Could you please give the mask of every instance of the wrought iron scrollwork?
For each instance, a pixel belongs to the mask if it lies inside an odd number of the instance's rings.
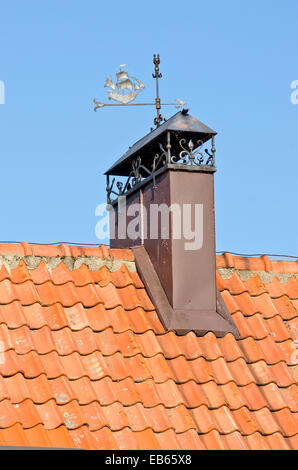
[[[191,138],[185,146],[187,140],[183,138],[179,140],[179,144],[182,150],[180,151],[179,156],[171,156],[171,163],[180,163],[182,160],[182,164],[191,166],[210,165],[214,165],[215,150],[214,143],[212,143],[211,154],[208,149],[204,149],[202,148],[204,144],[202,140],[198,140],[195,145]],[[208,157],[207,159],[206,154]]]
[[[156,190],[156,184],[155,177],[156,171],[166,164],[167,160],[167,152],[160,143],[160,148],[162,153],[155,155],[152,162],[151,168],[149,169],[144,165],[142,164],[140,155],[131,163],[132,169],[126,180],[125,184],[119,181],[116,184],[118,191],[114,190],[115,178],[113,178],[112,183],[109,183],[109,178],[108,176],[106,189],[107,191],[107,200],[109,204],[113,202],[111,195],[113,194],[118,197],[124,194],[131,189],[141,183],[142,179],[147,178],[152,175],[153,179],[153,186]]]
[[[181,150],[177,155],[172,155],[172,146],[170,142],[170,136],[168,133],[166,149],[164,147],[161,143],[159,144],[160,152],[155,154],[148,166],[145,166],[140,156],[136,157],[131,163],[131,170],[125,182],[119,181],[115,184],[115,177],[110,184],[109,176],[107,176],[107,188],[106,186],[108,205],[113,202],[111,196],[114,195],[118,197],[123,195],[133,188],[137,186],[145,179],[151,177],[153,180],[153,189],[157,189],[156,182],[156,177],[158,170],[168,165],[175,164],[196,167],[202,165],[215,166],[215,151],[214,137],[212,137],[211,153],[207,148],[203,149],[204,144],[202,140],[199,140],[195,143],[190,139],[187,144],[185,138],[178,140]]]
[[[152,165],[152,169],[151,173],[153,176],[153,189],[155,189],[157,188],[156,183],[155,172],[160,168],[166,165],[167,161],[167,151],[163,148],[162,144],[159,144],[159,146],[162,152],[161,154],[156,154],[154,157]]]

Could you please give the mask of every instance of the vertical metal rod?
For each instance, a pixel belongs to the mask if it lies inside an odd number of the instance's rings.
[[[110,196],[109,191],[110,187],[109,180],[109,175],[107,175],[106,178],[106,186],[107,198],[107,202],[109,205],[111,201],[110,200]]]
[[[157,119],[157,127],[159,127],[160,119],[160,104],[159,91],[158,74],[156,77],[156,101]]]
[[[212,165],[215,165],[215,154],[216,150],[215,145],[215,138],[216,137],[212,136],[212,147],[211,149],[213,157]]]
[[[140,227],[141,245],[145,245],[144,244],[145,233],[147,237],[147,230],[145,230],[146,225],[147,227],[147,219],[146,222],[144,217],[146,214],[146,212],[144,210],[144,200],[143,191],[141,187],[140,189],[140,204],[141,208],[139,216],[140,218]]]
[[[153,62],[155,66],[155,73],[151,75],[156,79],[156,96],[155,103],[157,112],[157,116],[154,122],[158,128],[162,119],[162,117],[160,113],[160,107],[161,109],[159,94],[159,84],[158,79],[162,77],[162,75],[159,71],[160,57],[158,53],[156,57],[155,53],[153,57]]]
[[[166,145],[167,151],[167,163],[170,164],[171,162],[171,150],[170,135],[170,131],[168,131],[167,134],[167,147]]]

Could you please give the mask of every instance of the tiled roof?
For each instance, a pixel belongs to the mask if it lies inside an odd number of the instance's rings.
[[[295,341],[298,335],[298,261],[272,261],[268,258],[241,258],[225,254],[217,257],[217,284],[242,337],[237,342],[231,333],[219,339],[211,332],[199,338],[192,332],[180,337],[173,332],[165,332],[135,268],[133,255],[130,250],[109,250],[105,247],[34,246],[23,243],[19,245],[0,245],[0,420],[0,445],[70,447],[93,449],[298,449],[297,409],[298,405]]]

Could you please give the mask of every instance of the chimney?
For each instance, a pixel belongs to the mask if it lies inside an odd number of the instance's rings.
[[[134,251],[138,270],[166,330],[175,330],[179,334],[185,334],[189,331],[195,331],[197,335],[202,335],[211,330],[218,336],[224,336],[227,332],[238,336],[238,331],[216,286],[215,216],[214,209],[215,137],[217,133],[190,115],[184,108],[133,145],[107,172],[107,199],[110,210],[110,232],[112,248],[131,247]]]

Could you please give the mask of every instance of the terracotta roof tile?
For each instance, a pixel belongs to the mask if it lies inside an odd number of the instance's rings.
[[[224,357],[227,362],[232,362],[240,358],[244,358],[244,354],[241,349],[238,343],[233,335],[229,333],[222,338],[218,338],[218,343],[222,352],[223,357]]]
[[[39,407],[43,405],[36,404],[30,399],[26,399],[20,403],[11,405],[14,409],[17,422],[21,423],[24,429],[31,428],[43,423],[44,423],[43,415],[42,417],[39,412]]]
[[[209,432],[205,433],[200,436],[201,440],[203,441],[206,448],[206,449],[211,450],[227,450],[227,448],[223,438],[219,433],[218,431],[213,429]]]
[[[297,450],[298,446],[298,434],[294,435],[296,436],[289,437],[286,439],[285,439],[286,441],[289,445],[292,450]]]
[[[76,392],[74,385],[76,381],[70,381],[67,377],[63,375],[54,379],[48,380],[51,391],[51,398],[55,398],[54,399],[58,405],[66,404],[73,400],[77,399],[80,403],[80,396]],[[86,390],[82,386],[81,393],[84,393],[84,397],[86,398]],[[78,380],[84,380],[84,378]],[[84,402],[81,404],[85,404]]]
[[[236,431],[229,434],[222,436],[222,440],[224,441],[225,445],[225,449],[242,450],[249,450],[248,443],[247,445],[246,440],[244,436],[242,436],[240,432]]]
[[[195,359],[204,356],[204,352],[202,348],[202,343],[198,341],[198,339],[194,332],[190,332],[184,336],[177,336],[174,332],[170,332],[166,335],[160,336],[159,340],[163,346],[167,339],[167,346],[169,347],[170,337],[174,348],[175,343],[176,345],[176,353],[174,352],[170,353],[170,347],[167,351],[164,345],[164,352],[167,358],[176,357],[179,355],[184,355],[188,359]]]
[[[260,432],[260,427],[258,423],[254,414],[256,412],[250,412],[247,407],[242,407],[237,410],[233,411],[233,415],[237,423],[237,427],[243,435],[250,435],[257,432]]]
[[[54,445],[52,442],[50,438],[49,433],[45,430],[43,424],[39,424],[31,428],[25,429],[24,428],[24,433],[27,444],[36,447],[52,447],[53,445],[57,447],[57,441],[54,441]],[[68,435],[67,437],[69,437],[65,439],[68,445],[63,445],[63,447],[67,447],[72,444],[71,440]]]
[[[286,388],[280,388],[279,391],[282,397],[283,401],[290,410],[294,412],[298,412],[298,388],[296,384]]]
[[[254,411],[253,414],[259,426],[260,432],[264,435],[269,435],[273,433],[277,432],[281,429],[280,428],[274,416],[275,413],[271,413],[267,407],[262,408],[262,409]]]
[[[266,293],[253,297],[252,298],[256,311],[260,313],[264,318],[270,318],[275,315],[279,313],[278,309],[275,307],[274,300]]]
[[[258,385],[265,385],[274,382],[274,377],[271,370],[264,360],[262,360],[250,365],[250,369],[254,376],[255,380]],[[291,383],[289,381],[288,385]]]
[[[146,429],[145,431],[135,432],[131,431],[129,428],[125,428],[122,430],[114,433],[117,444],[117,448],[120,450],[140,450],[151,447],[155,449],[159,449],[161,448],[158,443],[157,438],[158,434],[153,433],[152,429]],[[166,434],[164,433],[160,433],[161,435]]]
[[[231,295],[228,290],[225,290],[221,292],[222,297],[227,307],[231,314],[242,311],[241,310],[241,308],[236,301],[234,296]],[[251,303],[250,306],[251,308]],[[254,313],[254,308],[253,311]]]
[[[17,268],[11,270],[9,275],[9,273],[5,267],[6,266],[3,266],[4,270],[2,271],[1,269],[1,273],[6,272],[6,275],[2,277],[0,273],[0,279],[9,279],[15,284],[23,283],[26,281],[31,280],[31,277],[30,272],[24,260],[20,260],[19,264],[18,264]]]
[[[231,295],[238,295],[248,291],[247,287],[244,283],[240,278],[238,273],[237,272],[233,273],[231,277],[228,279],[223,279],[217,271],[217,283],[220,290],[227,290],[229,291]]]
[[[221,434],[229,434],[238,430],[242,431],[241,421],[236,422],[235,416],[236,412],[232,412],[227,406],[222,406],[222,407],[209,411],[213,415],[214,419],[217,424],[217,428]],[[238,410],[242,410],[249,411],[245,407]]]
[[[217,430],[217,424],[214,420],[214,417],[212,413],[211,413],[206,405],[203,405],[198,407],[191,410],[191,413],[196,424],[199,433],[203,434],[207,434],[211,432],[213,430]]]
[[[290,450],[291,448],[287,442],[287,438],[286,440],[279,432],[277,433],[276,433],[266,436],[266,438],[272,450]]]
[[[21,305],[19,301],[13,301],[12,303],[4,305],[0,305],[0,324],[6,324],[10,328],[15,328],[23,326],[27,324],[27,320],[24,314],[24,310]]]
[[[144,376],[143,381],[147,378],[153,378],[156,383],[162,383],[170,379],[175,379],[175,373],[179,374],[179,368],[178,363],[180,359],[185,360],[185,358],[179,357],[168,362],[162,354],[157,355],[150,358],[145,358],[141,355],[136,356],[129,360],[132,364],[134,359],[137,359],[139,365],[142,366],[142,370],[144,367]],[[138,374],[134,376],[136,381],[141,381],[142,379],[142,374]],[[184,375],[180,378],[182,382],[186,380]],[[180,381],[177,376],[177,381]],[[146,378],[145,374],[148,374]],[[141,380],[138,380],[139,377]]]
[[[57,330],[64,327],[68,325],[67,319],[67,315],[68,309],[64,308],[59,302],[50,306],[43,307],[39,304],[33,304],[32,306],[24,307],[24,313],[26,318],[30,318],[33,324],[36,320],[36,318],[43,320],[43,324],[45,324],[49,326],[51,330]],[[30,324],[31,328],[37,329],[41,327],[36,325],[31,325]]]
[[[196,408],[204,404],[204,405],[208,406],[209,397],[206,397],[202,387],[193,380],[191,380],[187,382],[179,385],[179,388],[182,394],[185,401],[186,406],[189,408]],[[207,384],[211,383],[212,382],[208,382]]]
[[[132,329],[136,333],[140,334],[152,329],[156,333],[165,333],[165,331],[159,320],[157,316],[156,311],[145,311],[145,308],[139,307],[132,310],[123,311],[125,309],[119,309],[119,317],[121,314],[121,320],[123,323],[122,329],[119,328],[118,332],[124,331],[128,329]],[[124,322],[127,323],[124,329]]]
[[[246,439],[250,450],[270,450],[271,448],[269,441],[268,443],[268,438],[263,436],[258,432],[257,432],[250,435],[246,436]]]
[[[249,387],[250,386],[242,387],[238,387],[234,381],[232,381],[225,384],[220,387],[225,399],[225,404],[232,410],[238,409],[245,405],[246,403],[245,398],[243,394],[243,390],[247,387]]]
[[[200,388],[200,392],[204,395],[206,403],[207,404],[209,408],[215,409],[224,406],[226,403],[226,398],[223,390],[223,386],[219,386],[216,382],[212,380],[204,384],[201,384],[199,388]]]
[[[232,313],[232,318],[239,332],[242,339],[249,337],[253,337],[253,333],[248,322],[248,318],[252,318],[252,320],[255,316],[255,315],[251,317],[244,317],[244,315],[239,311]]]
[[[246,359],[248,363],[254,363],[263,360],[268,364],[275,364],[282,361],[286,361],[286,358],[279,346],[278,346],[270,336],[268,336],[261,340],[256,341],[251,337],[239,341],[241,348],[245,355]]]
[[[284,409],[274,412],[273,413],[274,417],[278,424],[284,435],[289,437],[294,436],[297,434],[297,415],[293,413],[292,414],[288,408],[284,408]],[[268,434],[270,433],[269,431]]]
[[[137,441],[138,446],[140,450],[148,449],[155,450],[159,450],[161,449],[161,445],[159,441],[159,437],[162,433],[154,433],[151,429],[147,429],[141,432],[135,432],[134,434]]]
[[[51,281],[51,273],[48,268],[46,263],[45,260],[41,260],[39,264],[35,269],[31,270],[30,270],[26,267],[26,272],[24,269],[24,272],[28,278],[28,279],[32,280],[35,285],[42,284]],[[18,267],[14,270],[12,270],[12,280],[14,280],[14,276],[18,273],[20,266],[26,265],[25,264],[23,260],[21,260]],[[18,275],[19,279],[21,279],[20,275],[19,277]],[[24,282],[23,280],[19,282]],[[60,264],[64,264],[63,262]]]
[[[273,303],[278,312],[284,320],[290,320],[296,317],[297,315],[297,304],[293,303],[296,301],[291,301],[287,296],[283,296],[275,299],[272,299],[272,303]]]
[[[158,316],[156,311],[154,310],[155,311],[150,311],[146,312],[146,318],[148,323],[147,325],[147,329],[151,329],[155,332],[153,333],[157,334],[157,335],[165,333],[165,329],[160,320]],[[130,312],[128,312],[128,317],[130,314]]]
[[[34,446],[34,444],[26,439],[25,431],[21,425],[20,426],[20,422],[15,424],[10,427],[6,427],[5,429],[1,429],[1,425],[0,428],[0,445],[5,446],[27,446],[29,445]]]
[[[251,410],[258,410],[264,407],[268,406],[264,397],[261,392],[261,387],[258,387],[255,383],[251,383],[245,386],[241,387],[238,388],[238,389],[241,395],[243,403],[243,405],[245,405]],[[240,408],[241,407],[237,407],[236,409]]]
[[[6,279],[9,279],[11,274],[10,273],[9,271],[4,264],[1,264],[0,269],[0,282],[1,282]]]
[[[286,284],[283,284],[279,281],[277,277],[274,277],[273,281],[267,284],[267,288],[269,295],[270,293],[271,298],[278,298],[283,296],[287,296],[291,299],[297,299],[298,281],[293,275]]]
[[[13,404],[18,404],[22,402],[27,399],[32,399],[34,403],[43,403],[47,401],[52,398],[52,392],[49,383],[45,374],[42,374],[35,378],[31,379],[27,379],[20,373],[15,374],[15,375],[5,378],[4,381],[5,386],[8,392],[8,396]]]
[[[280,342],[292,338],[291,333],[286,323],[282,319],[281,315],[277,315],[272,318],[266,320],[266,326],[268,326],[270,336],[274,337],[273,338],[276,342]]]
[[[266,338],[270,333],[269,329],[268,328],[268,323],[270,320],[266,321],[262,315],[258,313],[250,317],[247,317],[246,322],[250,331],[251,332],[249,336],[251,336],[255,339],[256,339],[260,340]],[[273,317],[273,321],[274,319],[279,316],[277,315]]]
[[[152,380],[150,380],[139,384],[137,388],[142,390],[144,394],[144,387],[149,381],[151,385],[152,394],[154,394],[153,388],[157,389],[156,390],[156,404],[160,404],[165,406],[167,408],[172,408],[180,405],[181,404],[185,404],[185,400],[180,388],[173,380],[169,380],[163,383],[157,384]],[[150,392],[147,388],[146,393],[147,398]]]
[[[266,402],[267,402],[271,410],[279,410],[289,406],[289,403],[283,399],[282,391],[283,389],[282,388],[278,388],[276,384],[274,383],[270,383],[270,384],[260,387],[260,391],[266,400],[265,405],[266,407]]]
[[[74,429],[67,429],[64,425],[60,428],[66,429],[69,435],[72,440],[72,446],[67,446],[75,448],[89,450],[112,449],[111,444],[112,442],[115,449],[116,443],[113,437],[113,433],[109,430],[108,437],[112,436],[110,442],[105,432],[107,428],[103,428],[103,429],[97,432],[91,432],[86,424],[78,428]],[[106,447],[100,447],[104,445]],[[100,436],[101,439],[99,439],[99,434]],[[54,430],[50,432],[57,431]]]
[[[292,376],[290,371],[284,362],[279,362],[271,366],[270,366],[263,360],[262,360],[255,363],[251,363],[249,367],[253,374],[255,378],[258,385],[265,385],[274,382],[281,387],[287,387],[295,383],[294,377]]]
[[[233,296],[234,301],[235,301],[237,306],[237,310],[241,311],[244,315],[245,316],[254,315],[257,313],[261,313],[263,316],[264,310],[264,306],[262,302],[261,301],[257,301],[255,300],[259,297],[252,297],[246,292],[243,293],[238,295]],[[267,297],[263,298],[266,294],[262,294],[260,297],[264,299],[264,301]],[[267,304],[265,304],[266,306],[267,308]],[[272,313],[270,310],[270,314]],[[277,310],[276,313],[277,315]]]
[[[176,434],[172,429],[168,430],[163,433],[156,434],[158,440],[162,450],[182,450],[180,449],[187,450],[205,450],[206,448],[195,430],[191,429],[190,430],[180,434]]]
[[[211,332],[198,338],[193,331],[184,336],[165,331],[137,273],[129,271],[127,263],[135,261],[131,250],[110,250],[106,247],[80,247],[31,245],[24,243],[19,245],[0,245],[0,253],[43,257],[34,269],[22,258],[13,270],[2,264],[0,273],[0,445],[48,446],[95,449],[298,449],[296,416],[298,399],[295,371],[296,357],[298,291],[298,262],[272,261],[268,258],[241,258],[226,254],[217,257],[218,268],[233,269],[228,277],[217,271],[217,283],[242,337],[237,341],[231,333],[219,339]],[[85,257],[97,257],[107,264],[94,271],[82,264],[76,269],[69,269],[64,257]],[[262,274],[264,270],[277,273],[269,283]],[[56,267],[50,269],[47,259],[55,256]],[[119,268],[110,270],[113,260],[117,260]],[[288,275],[280,282],[279,274]]]
[[[194,379],[197,383],[203,383],[207,382],[213,378],[210,374],[209,366],[204,358],[199,358],[192,361],[187,361],[184,356],[179,356],[179,357],[168,361],[168,364],[173,372],[170,376],[172,378],[178,383],[184,383]]]
[[[294,340],[298,339],[298,317],[297,317],[293,319],[285,322],[285,324],[293,340]]]
[[[19,422],[19,420],[16,412],[14,408],[9,399],[5,399],[0,402],[0,428],[5,428],[10,427]]]
[[[5,384],[5,380],[0,374],[0,401],[6,398],[9,398],[9,393]]]
[[[241,387],[255,382],[255,379],[249,366],[245,361],[243,358],[241,358],[231,362],[228,364],[229,370],[236,384]]]
[[[284,285],[287,294],[290,299],[297,299],[298,293],[298,281],[297,277],[292,276],[288,282]]]
[[[244,282],[245,287],[248,292],[251,296],[257,296],[262,294],[268,292],[268,284],[264,284],[258,274],[255,274],[245,281]]]

